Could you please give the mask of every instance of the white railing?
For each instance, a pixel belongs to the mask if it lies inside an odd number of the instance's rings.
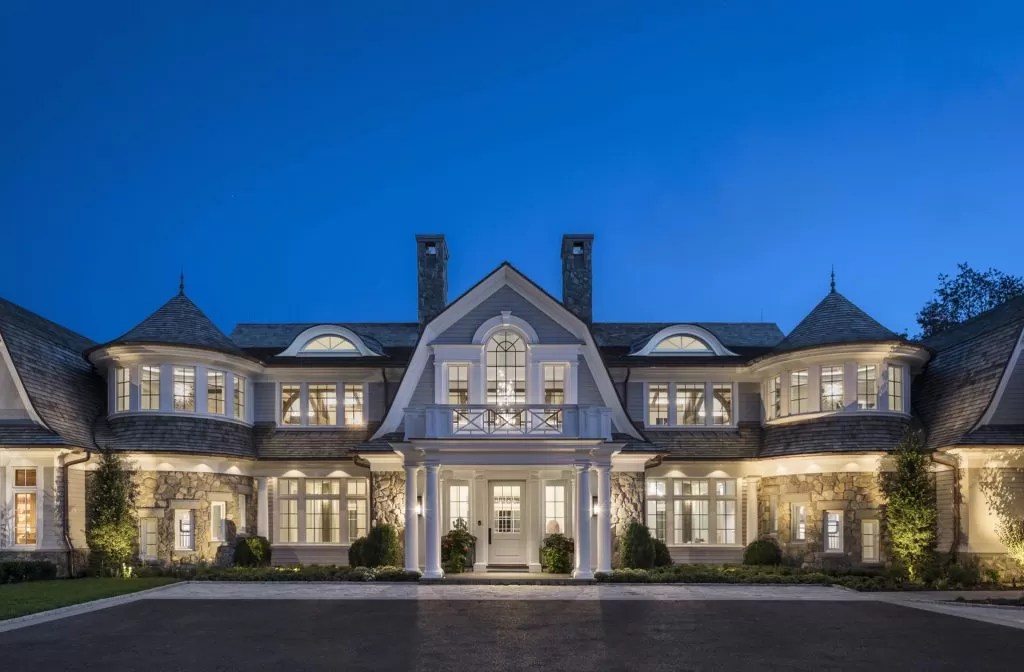
[[[505,406],[477,404],[461,405],[436,405],[405,409],[405,438],[553,438],[611,438],[610,410],[604,407],[592,406],[536,404]]]

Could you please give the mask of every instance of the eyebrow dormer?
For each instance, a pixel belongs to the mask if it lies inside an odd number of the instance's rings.
[[[736,354],[728,349],[710,332],[706,329],[693,325],[680,324],[664,328],[655,334],[638,350],[631,354],[638,356],[727,356]]]

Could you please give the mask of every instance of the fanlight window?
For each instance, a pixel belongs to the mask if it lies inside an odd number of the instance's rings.
[[[661,353],[674,353],[678,352],[687,353],[708,353],[712,352],[711,348],[702,340],[693,336],[685,335],[673,335],[662,340],[654,347],[654,352]]]
[[[486,351],[487,391],[487,404],[506,405],[525,404],[526,400],[526,348],[522,337],[510,329],[497,332],[488,342]]]
[[[303,346],[302,351],[307,352],[316,352],[321,353],[328,352],[349,353],[358,352],[356,346],[349,340],[339,335],[324,335],[313,338]]]

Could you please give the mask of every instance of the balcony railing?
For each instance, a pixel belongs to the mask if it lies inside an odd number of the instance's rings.
[[[596,438],[611,439],[610,411],[607,407],[591,406],[537,404],[506,406],[471,404],[467,405],[434,405],[407,409],[405,416],[405,438]]]

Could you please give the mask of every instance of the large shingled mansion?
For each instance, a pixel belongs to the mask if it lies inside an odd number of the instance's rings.
[[[610,569],[614,535],[636,519],[665,541],[676,562],[739,562],[744,544],[764,534],[776,537],[787,554],[805,562],[871,565],[887,561],[886,528],[876,474],[910,422],[924,428],[936,475],[940,548],[998,562],[1004,553],[980,484],[986,471],[1024,483],[1024,361],[1021,357],[1024,299],[1017,299],[924,342],[910,342],[887,329],[833,288],[788,335],[772,323],[705,323],[670,314],[663,323],[592,322],[592,235],[566,235],[561,243],[562,293],[560,301],[505,262],[453,301],[447,295],[448,250],[443,235],[417,235],[418,321],[403,323],[353,323],[336,314],[310,324],[240,324],[227,336],[181,291],[122,337],[99,344],[5,300],[0,304],[0,553],[48,557],[64,566],[73,552],[84,550],[85,476],[100,448],[122,451],[138,472],[139,556],[144,560],[211,559],[239,533],[259,534],[271,539],[275,563],[346,563],[348,545],[380,521],[403,530],[406,566],[440,578],[440,537],[461,519],[478,538],[473,571],[514,567],[537,572],[543,535],[557,531],[576,539],[575,577]]]

